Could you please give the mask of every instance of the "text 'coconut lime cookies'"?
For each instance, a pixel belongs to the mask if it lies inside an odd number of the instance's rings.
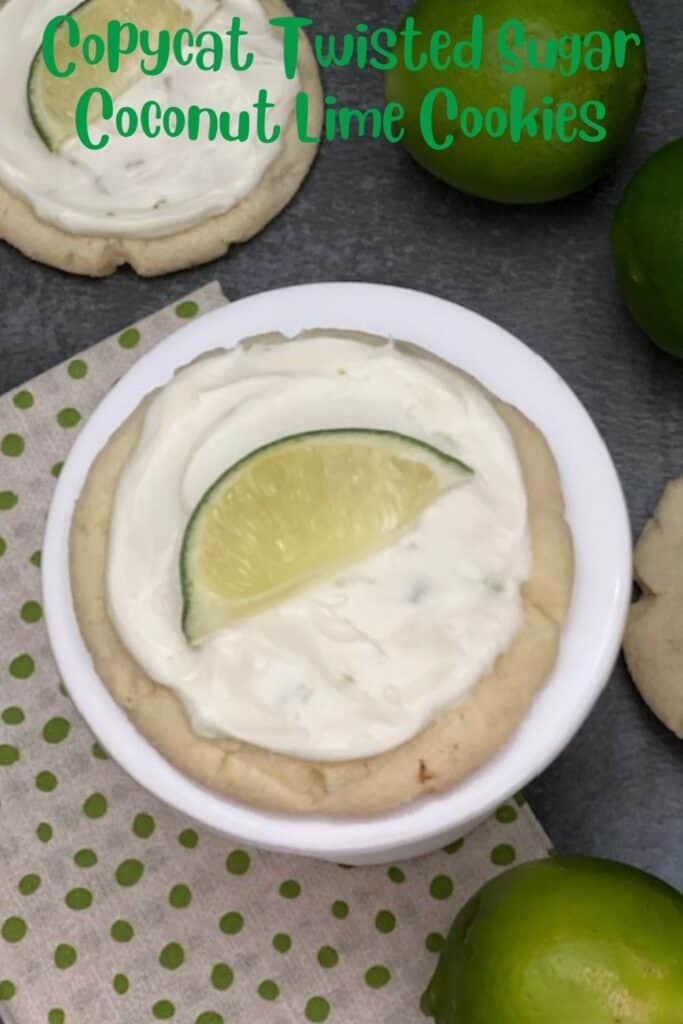
[[[162,274],[213,259],[260,231],[290,200],[304,181],[317,147],[300,141],[293,108],[299,90],[308,94],[311,133],[316,134],[322,115],[321,89],[316,62],[306,40],[302,40],[296,78],[285,77],[282,32],[269,21],[290,13],[283,0],[86,0],[77,6],[57,0],[8,0],[0,9],[0,78],[3,100],[0,110],[0,235],[32,258],[71,272],[102,277],[126,262],[142,275]],[[240,117],[251,116],[265,91],[280,130],[277,138],[264,142],[255,131],[237,142],[203,131],[179,130],[188,110],[214,116],[236,136]],[[154,54],[163,38],[174,40],[173,55],[160,75],[148,72],[154,61],[139,50],[126,54],[126,38],[115,73],[96,45],[105,46],[110,22],[131,23]],[[253,60],[234,66],[226,56],[217,72],[202,70],[197,58],[198,38],[224,40],[225,51],[230,53],[230,34],[237,24]],[[129,133],[131,118],[114,118],[114,106],[120,103],[131,112],[155,111],[165,130]],[[88,148],[76,134],[75,111],[88,90],[98,90],[88,108],[89,133],[99,148]],[[53,35],[49,58],[64,77],[57,76],[47,65],[42,37],[52,18],[70,14]],[[113,103],[106,122],[106,102]]]
[[[99,675],[142,733],[180,770],[222,793],[264,808],[357,815],[390,809],[422,794],[446,790],[482,764],[513,734],[553,666],[572,588],[573,553],[555,461],[543,436],[520,412],[487,392],[476,380],[412,345],[351,333],[316,330],[289,341],[275,334],[251,339],[230,350],[215,350],[180,370],[168,385],[150,395],[111,438],[93,465],[74,513],[71,537],[71,583],[79,624]]]

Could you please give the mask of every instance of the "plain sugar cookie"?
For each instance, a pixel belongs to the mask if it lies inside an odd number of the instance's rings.
[[[630,672],[642,696],[661,721],[679,737],[683,739],[683,477],[669,483],[652,518],[648,523],[635,549],[635,576],[643,594],[632,607],[624,639],[624,650]]]

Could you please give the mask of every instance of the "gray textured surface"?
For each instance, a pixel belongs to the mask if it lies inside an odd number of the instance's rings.
[[[422,289],[469,306],[505,326],[548,359],[582,399],[605,436],[623,480],[635,531],[640,529],[668,478],[683,472],[683,365],[659,353],[627,319],[613,286],[607,239],[610,216],[623,183],[650,151],[683,132],[683,100],[679,86],[683,65],[683,16],[679,0],[638,0],[637,5],[648,41],[651,86],[633,145],[617,174],[586,193],[563,203],[536,209],[495,207],[459,195],[422,172],[400,149],[366,140],[325,146],[309,180],[292,206],[256,240],[214,264],[157,280],[140,280],[126,270],[103,282],[73,278],[29,262],[6,246],[0,246],[0,392],[14,386],[122,326],[213,278],[219,279],[232,299],[282,285],[333,279],[378,281]],[[590,720],[568,749],[528,791],[532,803],[559,849],[620,858],[655,871],[683,888],[683,746],[664,730],[639,700],[621,663]],[[297,0],[297,11],[315,17],[317,29],[342,31],[369,15],[364,0]],[[344,102],[362,105],[379,100],[382,86],[377,74],[345,71],[326,75],[327,88]],[[393,24],[409,5],[404,0],[374,0],[372,22]]]

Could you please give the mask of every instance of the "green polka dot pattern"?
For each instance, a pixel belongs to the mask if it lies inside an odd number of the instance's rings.
[[[234,974],[232,969],[227,963],[218,963],[213,968],[211,972],[211,982],[214,987],[220,991],[224,991],[231,987],[234,979]]]
[[[173,1018],[175,1014],[175,1007],[169,1000],[160,1000],[153,1004],[152,1012],[153,1017],[158,1020],[168,1020]]]
[[[391,978],[391,973],[388,968],[383,965],[374,965],[367,970],[365,974],[365,981],[368,986],[374,989],[382,988],[390,982]]]
[[[8,433],[0,441],[0,450],[4,456],[15,457],[21,456],[25,448],[25,442],[22,436],[14,433]]]
[[[125,349],[132,349],[138,346],[141,336],[140,331],[135,328],[128,328],[121,333],[118,340],[120,346]]]
[[[305,1009],[305,1018],[312,1024],[322,1024],[327,1021],[330,1014],[330,1005],[326,999],[320,996],[313,996],[307,1001]]]
[[[339,919],[345,919],[349,913],[349,906],[344,900],[336,900],[332,905],[332,912],[333,916]]]
[[[221,931],[227,935],[235,935],[242,931],[244,924],[244,918],[239,912],[228,912],[220,919],[219,926]]]
[[[175,941],[166,945],[161,951],[158,958],[161,966],[169,970],[174,970],[180,967],[184,961],[184,951],[181,945]]]
[[[8,490],[0,490],[0,511],[9,511],[15,508],[19,500],[17,495],[15,492]]]
[[[53,831],[52,827],[49,823],[41,822],[36,829],[36,837],[43,843],[47,843],[53,838]]]
[[[21,606],[20,617],[25,623],[30,624],[40,621],[42,617],[42,606],[36,601],[27,601]]]
[[[63,943],[57,946],[54,951],[54,960],[55,966],[61,970],[65,970],[73,966],[77,959],[77,951],[71,944]]]
[[[129,887],[136,885],[142,877],[144,870],[144,864],[136,858],[130,858],[120,863],[116,869],[115,874],[116,880],[120,886]]]
[[[178,841],[183,848],[187,849],[194,849],[198,844],[198,836],[194,829],[186,829],[178,835]]]
[[[54,744],[60,743],[68,737],[71,727],[69,721],[62,717],[56,717],[49,720],[43,728],[42,734],[43,738],[47,743]]]
[[[35,784],[37,789],[44,793],[50,793],[56,789],[58,785],[58,780],[55,774],[50,771],[46,770],[38,773],[35,778]]]
[[[234,850],[229,855],[226,861],[226,868],[231,874],[238,875],[243,875],[248,872],[250,864],[250,857],[244,850]]]
[[[22,389],[13,396],[14,405],[19,409],[26,410],[32,407],[35,401],[32,393],[26,389]]]
[[[85,378],[88,372],[88,365],[83,359],[74,359],[67,365],[67,372],[72,379],[79,380]]]
[[[511,865],[516,859],[516,852],[514,847],[507,843],[503,843],[496,846],[491,853],[491,860],[493,864],[499,867],[505,867]]]
[[[22,709],[18,707],[7,707],[2,713],[2,720],[7,725],[19,725],[23,723],[26,718]]]
[[[292,940],[290,935],[286,933],[278,933],[273,937],[272,944],[275,950],[283,954],[289,952],[292,947]]]
[[[317,957],[320,966],[326,968],[331,968],[336,966],[339,961],[339,955],[333,947],[329,946],[322,946],[318,952]]]
[[[8,979],[0,980],[0,1001],[8,1001],[12,999],[16,991],[16,987],[12,981]]]
[[[279,888],[279,893],[284,899],[291,900],[298,898],[301,892],[301,887],[298,881],[289,879],[283,882]]]
[[[154,833],[155,827],[155,823],[154,819],[150,814],[144,813],[136,814],[132,827],[133,832],[138,838],[147,839]]]
[[[0,767],[7,767],[15,764],[20,758],[20,752],[18,748],[13,745],[7,744],[0,744]]]
[[[92,894],[88,889],[79,887],[73,889],[68,892],[65,898],[66,905],[72,910],[84,910],[90,907],[93,899]]]
[[[377,913],[375,920],[375,926],[378,932],[385,934],[391,933],[396,928],[396,916],[390,911],[386,910],[382,910]]]
[[[433,898],[437,900],[446,900],[452,895],[454,887],[451,878],[445,875],[438,875],[430,882],[430,893]]]
[[[7,917],[0,929],[0,934],[6,943],[13,943],[20,942],[25,936],[27,932],[27,924],[23,918],[17,916]]]
[[[184,909],[190,905],[192,898],[192,894],[190,888],[186,885],[182,884],[178,884],[171,889],[169,895],[169,902],[171,906],[177,909]]]
[[[129,981],[125,974],[116,974],[112,981],[113,988],[117,994],[122,995],[126,994],[129,988]]]
[[[41,595],[41,545],[44,519],[60,473],[81,426],[113,383],[163,336],[222,302],[215,285],[185,299],[176,301],[158,318],[125,327],[96,349],[74,356],[61,366],[0,399],[0,591],[5,615],[0,617],[0,862],[5,866],[0,913],[0,1016],[38,1024],[87,1024],[91,1021],[135,1020],[135,1024],[280,1024],[375,1024],[380,1020],[419,1020],[419,997],[456,912],[480,881],[547,851],[524,803],[510,798],[476,833],[419,859],[345,871],[337,864],[264,853],[216,834],[165,806],[125,775],[84,723],[58,675],[47,642]]]
[[[71,407],[67,407],[60,410],[57,415],[57,422],[61,428],[70,429],[75,427],[81,422],[81,415],[79,411]]]
[[[35,664],[33,659],[30,654],[22,653],[13,658],[9,665],[9,673],[16,679],[27,679],[32,676],[35,669]]]
[[[89,818],[93,819],[100,818],[106,814],[108,805],[106,797],[100,793],[93,793],[83,802],[83,812]]]
[[[175,311],[177,316],[182,319],[189,319],[195,317],[199,310],[197,303],[193,301],[185,301],[177,305]]]
[[[263,980],[258,987],[258,995],[263,999],[269,1001],[273,1001],[277,999],[279,995],[279,987],[275,982],[270,979]]]
[[[110,932],[112,939],[116,942],[125,943],[131,941],[135,934],[133,926],[127,920],[117,920],[112,924]]]
[[[438,933],[431,933],[426,937],[425,946],[428,951],[432,953],[439,953],[441,950],[445,941],[442,935]]]
[[[74,853],[74,861],[79,867],[88,868],[95,866],[97,863],[97,855],[92,849],[84,848]]]
[[[39,889],[41,884],[41,877],[37,874],[34,873],[25,875],[21,878],[18,884],[18,889],[21,894],[26,896],[31,895]]]

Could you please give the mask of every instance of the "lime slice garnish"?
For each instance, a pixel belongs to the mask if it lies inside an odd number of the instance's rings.
[[[80,97],[90,87],[103,87],[116,99],[144,75],[140,67],[141,50],[122,56],[117,72],[109,72],[106,58],[95,65],[87,65],[80,50],[69,45],[67,27],[64,22],[57,31],[54,43],[55,59],[58,67],[65,68],[73,61],[77,66],[69,77],[61,78],[50,73],[45,62],[41,46],[31,64],[27,86],[28,105],[34,126],[49,149],[54,151],[75,134],[75,110]],[[148,29],[151,43],[156,48],[160,30],[165,29],[172,33],[182,27],[191,25],[193,19],[176,0],[87,0],[69,12],[79,26],[81,43],[90,33],[106,39],[108,21],[132,22],[139,30]]]
[[[227,470],[208,490],[197,505],[184,534],[180,562],[183,599],[183,628],[188,641],[193,644],[240,618],[271,605],[307,583],[367,557],[396,540],[442,493],[467,480],[473,471],[458,460],[425,443],[397,433],[356,429],[307,432],[287,437],[256,450]]]

